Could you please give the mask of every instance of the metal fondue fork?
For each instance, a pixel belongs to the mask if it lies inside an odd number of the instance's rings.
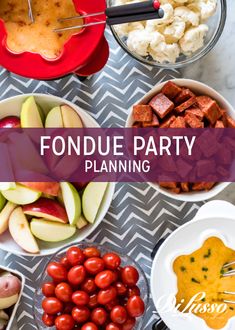
[[[235,276],[235,269],[228,270],[230,269],[228,268],[235,265],[235,261],[224,265],[222,269],[223,274],[220,276],[225,277]],[[221,294],[226,295],[228,295],[235,296],[235,292],[227,291],[223,291],[225,292],[221,292]],[[223,299],[224,303],[231,304],[235,305],[235,300],[233,301],[234,300],[229,300]]]
[[[102,12],[87,14],[80,16],[69,17],[63,18],[59,18],[58,22],[72,21],[78,19],[85,19],[91,17],[98,17],[101,15],[105,15],[107,19],[103,20],[98,20],[94,22],[81,24],[79,25],[75,25],[67,27],[55,29],[54,32],[62,32],[67,30],[78,29],[95,25],[103,24],[114,25],[132,22],[136,22],[146,20],[159,19],[163,18],[164,14],[164,10],[160,6],[160,2],[157,0],[150,0],[148,1],[118,6],[111,7]]]
[[[31,1],[33,0],[28,0],[28,6],[29,10],[28,11],[29,19],[30,19],[33,24],[34,22],[34,18],[32,8],[32,2]]]

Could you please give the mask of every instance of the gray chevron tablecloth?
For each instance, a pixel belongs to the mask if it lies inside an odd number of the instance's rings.
[[[122,51],[108,31],[107,35],[111,48],[110,59],[104,70],[98,74],[80,82],[76,76],[69,76],[58,80],[46,82],[25,79],[10,73],[0,68],[0,91],[1,99],[22,93],[35,92],[47,93],[63,97],[75,103],[88,112],[104,127],[120,127],[124,126],[129,107],[140,98],[157,82],[181,75],[176,71],[157,70],[138,63]],[[115,195],[110,209],[103,222],[89,238],[89,240],[108,245],[112,248],[121,248],[122,252],[130,255],[140,263],[149,278],[151,269],[151,252],[159,239],[193,217],[200,205],[175,201],[162,196],[146,184],[117,184]],[[32,301],[35,289],[40,280],[42,270],[48,258],[27,258],[1,252],[0,257],[0,263],[22,272],[27,277],[27,282],[22,300],[17,313],[16,324],[16,329],[23,330],[31,330],[36,329],[33,318]],[[144,330],[149,330],[157,318],[154,307],[151,301],[146,318]]]

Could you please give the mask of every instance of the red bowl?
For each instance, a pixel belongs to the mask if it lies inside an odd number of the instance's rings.
[[[46,80],[58,78],[71,73],[75,73],[83,76],[87,76],[101,70],[108,60],[109,52],[108,44],[104,36],[105,24],[85,28],[81,31],[70,38],[65,45],[60,57],[52,60],[46,59],[39,54],[29,52],[15,53],[9,50],[6,44],[7,34],[3,20],[0,20],[0,65],[12,72],[22,76],[35,79]],[[85,0],[73,0],[77,11],[81,14],[87,14],[97,12],[103,12],[106,8],[106,1],[104,0],[89,1]],[[97,17],[90,17],[85,20],[86,24],[97,21]],[[105,20],[105,15],[98,16],[101,20]]]

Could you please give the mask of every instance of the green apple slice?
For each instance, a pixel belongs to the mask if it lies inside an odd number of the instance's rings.
[[[78,229],[81,229],[88,225],[88,223],[84,216],[82,214],[79,219],[80,220],[78,220],[76,225]]]
[[[13,211],[17,206],[17,205],[10,202],[7,202],[7,203],[0,213],[0,234],[3,234],[8,228],[8,224],[10,216]]]
[[[63,126],[66,128],[83,128],[83,124],[81,119],[77,112],[74,109],[67,105],[62,105],[61,107],[61,111],[63,123]]]
[[[9,230],[12,237],[17,244],[24,250],[30,253],[35,253],[35,254],[39,252],[39,248],[37,243],[35,239],[30,230],[29,224],[27,219],[23,212],[21,207],[17,207],[12,213],[10,216],[9,221]]]
[[[21,113],[21,127],[24,128],[44,128],[42,116],[42,111],[38,105],[37,105],[34,97],[32,96],[30,97],[28,97],[24,103],[23,102]]]
[[[91,223],[94,223],[95,221],[100,207],[106,190],[108,185],[108,183],[104,182],[90,182],[86,187],[83,194],[82,199],[82,203],[83,213],[87,221]]]
[[[70,225],[75,226],[79,218],[81,215],[81,200],[79,194],[75,188],[71,183],[66,182],[62,182],[60,185],[61,187],[62,197],[67,214],[69,219]]]
[[[16,183],[14,182],[0,182],[0,191],[8,190],[11,189],[15,189],[16,185]]]
[[[46,128],[64,128],[63,123],[60,106],[53,108],[48,114],[46,118],[45,125]]]
[[[0,192],[0,212],[1,212],[5,205],[6,204],[6,200],[2,194]]]
[[[22,205],[24,205],[32,203],[39,199],[42,193],[28,188],[24,186],[17,184],[16,183],[16,187],[14,190],[10,190],[2,191],[2,195],[9,201],[15,204]]]
[[[34,236],[43,241],[50,242],[58,242],[63,241],[71,237],[75,234],[76,230],[76,227],[64,224],[52,222],[47,220],[41,219],[33,219],[30,224],[31,232],[32,232]]]

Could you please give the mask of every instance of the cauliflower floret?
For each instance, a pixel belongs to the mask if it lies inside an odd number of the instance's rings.
[[[174,14],[176,17],[180,17],[185,23],[189,23],[193,25],[194,26],[198,26],[200,22],[200,17],[199,13],[195,12],[191,10],[185,6],[181,6],[176,8],[175,7]]]
[[[172,43],[176,42],[183,37],[185,31],[186,25],[186,24],[181,18],[177,17],[176,17],[172,24],[168,25],[165,29],[163,33],[167,41],[167,43]]]
[[[154,49],[150,49],[150,54],[154,60],[155,60],[160,63],[165,63],[169,62],[171,63],[175,63],[180,54],[180,49],[177,43],[170,44],[164,43],[166,42],[161,42],[158,46],[158,47],[153,50]]]
[[[165,42],[165,37],[160,33],[156,31],[151,33],[151,37],[150,48],[155,51],[156,50],[157,52],[159,44],[163,42]]]
[[[145,30],[135,30],[130,32],[127,41],[127,45],[130,50],[142,56],[147,56],[148,54],[148,48],[151,41],[151,34],[150,34]]]
[[[144,28],[144,24],[143,26],[142,22],[135,22],[133,23],[128,23],[117,25],[115,26],[115,30],[119,36],[120,38],[127,37],[130,32],[136,30],[143,30]]]
[[[172,5],[168,3],[161,6],[161,7],[164,11],[164,17],[160,19],[150,20],[149,19],[146,23],[146,29],[150,32],[156,31],[160,25],[166,25],[171,23],[174,19],[174,9]]]
[[[213,16],[216,11],[217,5],[217,0],[200,0],[199,3],[199,4],[201,11],[201,17],[203,21],[206,20],[212,16]]]
[[[181,38],[179,42],[183,53],[186,55],[190,55],[195,52],[202,47],[203,47],[204,43],[204,39],[208,30],[208,26],[204,24],[200,24],[198,27],[194,27],[187,30],[183,37],[184,38]]]

